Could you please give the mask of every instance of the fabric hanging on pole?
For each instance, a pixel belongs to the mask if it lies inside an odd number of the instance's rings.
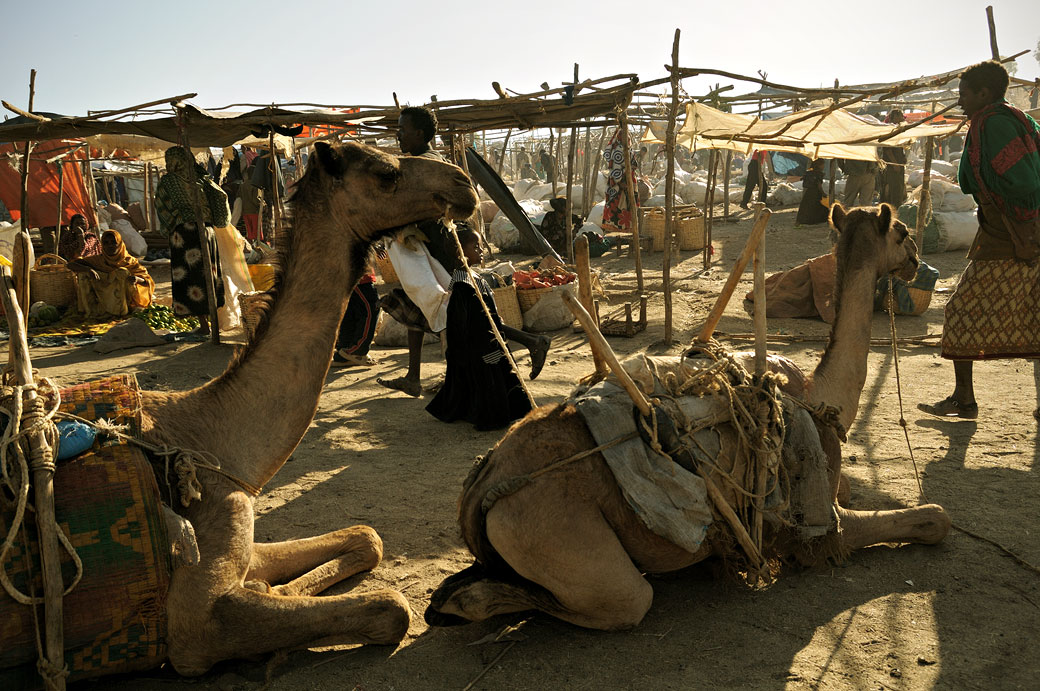
[[[634,153],[631,162],[632,177],[626,181],[623,146],[620,136],[621,132],[620,127],[611,138],[604,152],[604,159],[608,167],[606,196],[603,217],[603,223],[617,228],[621,230],[631,230],[633,223],[633,211],[629,208],[628,193],[628,185],[635,185],[635,170],[638,168]]]

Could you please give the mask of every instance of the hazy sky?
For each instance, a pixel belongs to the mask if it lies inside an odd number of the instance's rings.
[[[555,86],[570,80],[577,61],[582,79],[636,72],[643,81],[666,76],[674,28],[681,28],[680,63],[683,67],[710,67],[753,76],[761,68],[774,81],[804,87],[899,80],[956,69],[991,57],[984,4],[967,1],[873,0],[860,1],[656,0],[649,2],[490,1],[464,0],[373,2],[322,0],[232,2],[225,0],[159,2],[143,0],[88,3],[81,0],[4,0],[5,53],[0,70],[0,97],[25,108],[30,67],[37,69],[36,109],[74,115],[93,109],[113,109],[196,91],[195,105],[211,107],[241,102],[391,105],[396,90],[402,103],[423,104],[434,93],[440,99],[493,98],[492,80],[518,92],[536,91],[544,80]],[[1027,49],[1031,52],[1018,60],[1018,76],[1031,79],[1040,75],[1035,53],[1040,35],[1040,0],[993,0],[1000,51],[1006,55]],[[684,80],[691,95],[706,92],[707,81]]]

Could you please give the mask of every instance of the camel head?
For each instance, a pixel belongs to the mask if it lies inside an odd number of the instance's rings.
[[[374,148],[355,143],[334,146],[317,141],[305,174],[296,185],[292,203],[298,214],[313,212],[326,216],[334,226],[350,234],[353,240],[370,242],[401,226],[424,220],[444,217],[455,220],[467,218],[475,209],[478,199],[469,178],[456,166],[429,158],[388,155]]]
[[[876,207],[863,207],[847,210],[839,203],[835,203],[830,210],[830,224],[840,236],[835,250],[839,271],[851,272],[872,264],[876,271],[876,278],[891,274],[909,282],[914,278],[919,264],[917,247],[906,226],[896,218],[892,207],[886,203]]]

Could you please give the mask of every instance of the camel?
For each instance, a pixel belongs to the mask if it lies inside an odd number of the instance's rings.
[[[194,525],[201,561],[195,566],[180,566],[173,572],[167,599],[169,660],[180,675],[201,675],[218,661],[319,644],[397,644],[410,625],[410,608],[402,594],[389,590],[321,597],[313,596],[347,577],[376,566],[382,558],[382,542],[372,527],[354,526],[310,538],[268,544],[254,542],[252,496],[274,476],[294,450],[311,424],[331,361],[335,337],[351,291],[368,260],[372,242],[400,226],[430,218],[466,219],[474,210],[478,199],[467,176],[458,167],[426,158],[391,156],[355,143],[335,147],[319,142],[295,191],[293,231],[283,245],[283,265],[274,290],[274,298],[249,344],[238,352],[222,376],[195,389],[181,392],[142,392],[142,436],[149,442],[190,449],[219,460],[222,473],[198,468],[202,498],[179,512]]]
[[[498,614],[537,610],[582,627],[618,631],[637,626],[652,605],[653,589],[642,574],[675,571],[715,555],[731,555],[733,542],[717,512],[699,549],[691,553],[649,530],[628,504],[602,454],[596,452],[538,475],[512,493],[501,491],[511,481],[598,446],[580,414],[570,403],[537,408],[511,427],[501,441],[473,469],[459,498],[458,513],[463,538],[477,563],[445,580],[433,594],[425,616],[428,624],[444,626],[482,620]],[[770,357],[770,368],[787,374],[786,394],[802,397],[813,407],[821,403],[840,408],[839,419],[845,430],[852,423],[865,380],[875,284],[880,277],[891,272],[909,280],[917,268],[916,247],[889,207],[845,209],[836,203],[831,212],[831,224],[839,232],[836,298],[837,313],[827,348],[814,372],[806,378],[791,361]],[[839,527],[810,543],[799,542],[781,527],[765,530],[763,549],[771,542],[776,554],[804,561],[825,556],[844,556],[853,550],[884,542],[938,543],[947,534],[951,521],[940,506],[928,505],[894,511],[856,511],[839,506],[836,500],[840,466],[840,442],[833,426],[816,424],[828,466],[818,505],[837,516]],[[714,462],[726,470],[734,468],[736,459],[720,457]]]

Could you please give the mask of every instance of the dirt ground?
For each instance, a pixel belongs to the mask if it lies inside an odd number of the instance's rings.
[[[706,566],[652,578],[655,603],[640,627],[625,633],[587,631],[540,615],[514,615],[457,628],[429,630],[421,618],[430,594],[443,578],[471,562],[455,524],[455,502],[474,457],[494,445],[501,434],[476,432],[467,424],[442,425],[423,410],[425,401],[386,391],[375,383],[376,376],[404,374],[406,350],[375,348],[379,365],[369,370],[332,370],[311,428],[293,456],[256,502],[256,540],[300,538],[359,522],[375,527],[385,541],[384,563],[334,590],[393,587],[408,597],[415,615],[408,636],[399,647],[325,648],[222,664],[200,679],[182,680],[166,668],[141,676],[84,683],[79,688],[153,690],[184,684],[203,689],[432,689],[765,688],[945,689],[1036,688],[1040,662],[1028,652],[1040,637],[1040,572],[1020,565],[993,546],[955,528],[941,546],[879,546],[856,553],[841,567],[784,574],[771,588],[758,591],[714,579]],[[939,400],[952,390],[952,368],[933,347],[906,346],[898,354],[905,414],[925,494],[948,509],[957,526],[999,543],[1032,564],[1040,564],[1040,532],[1035,509],[1040,489],[1040,449],[1032,411],[1037,405],[1032,363],[1025,361],[986,362],[975,369],[980,418],[971,422],[942,422],[917,411],[917,402]],[[917,504],[918,493],[899,419],[894,360],[888,347],[872,348],[860,412],[844,452],[855,508],[888,509]],[[750,230],[750,221],[715,225],[713,269],[702,275],[700,253],[684,252],[672,275],[680,278],[674,296],[676,345],[663,347],[662,254],[643,254],[651,305],[649,329],[632,339],[610,339],[618,354],[678,352],[700,326]],[[111,373],[134,372],[145,389],[190,389],[222,372],[233,346],[190,343],[97,355],[88,347],[33,348],[34,365],[66,385]],[[548,365],[530,388],[539,403],[558,403],[592,366],[585,339],[568,329],[555,333]],[[794,228],[794,209],[776,212],[767,236],[767,271],[789,268],[828,249],[826,226]],[[943,306],[966,262],[961,251],[925,257],[942,272],[938,291],[924,316],[896,318],[900,337],[940,333]],[[804,341],[769,346],[810,371],[821,354],[829,327],[820,320],[770,320],[769,333],[803,337]],[[634,297],[633,259],[613,253],[594,261],[611,298],[600,312]],[[753,331],[739,297],[731,303],[718,329],[728,335]],[[425,348],[423,378],[431,381],[445,370],[436,344]],[[888,318],[880,313],[874,316],[874,338],[888,337]],[[751,289],[748,272],[737,296]],[[729,341],[734,350],[750,348],[747,342]],[[519,364],[526,372],[528,357],[521,350]]]

